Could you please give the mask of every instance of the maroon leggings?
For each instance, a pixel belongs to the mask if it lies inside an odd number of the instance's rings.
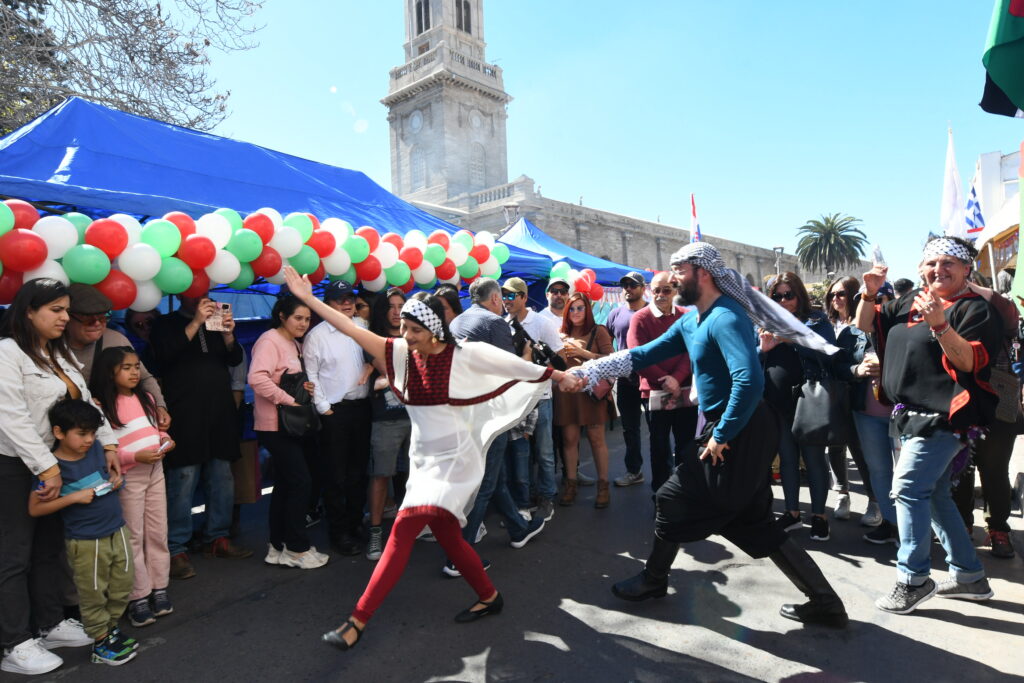
[[[381,558],[378,563],[365,590],[352,614],[355,618],[364,623],[368,622],[397,582],[406,567],[415,539],[424,526],[428,525],[446,554],[477,594],[480,600],[487,600],[495,593],[495,589],[484,569],[481,559],[472,547],[463,539],[458,521],[449,511],[434,506],[424,506],[399,511]]]

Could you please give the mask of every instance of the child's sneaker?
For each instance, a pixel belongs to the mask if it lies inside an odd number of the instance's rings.
[[[151,610],[149,601],[146,597],[129,602],[128,613],[131,625],[135,627],[143,627],[152,624],[156,622],[156,618]]]
[[[91,657],[91,662],[97,664],[104,664],[112,666],[119,666],[135,658],[136,654],[133,648],[125,646],[113,639],[113,634],[109,634],[104,640],[94,644]]]
[[[150,605],[153,613],[157,618],[171,614],[174,610],[167,593],[167,589],[155,589],[149,597]]]
[[[139,643],[135,638],[125,635],[118,627],[114,627],[111,631],[108,637],[110,639],[121,647],[127,647],[136,650],[139,648]]]

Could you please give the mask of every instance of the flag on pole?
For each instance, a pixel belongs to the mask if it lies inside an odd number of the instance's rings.
[[[952,130],[949,128],[942,199],[940,209],[939,227],[946,236],[966,237],[966,224],[964,216],[964,202],[962,196],[961,182],[955,156]]]
[[[690,229],[691,235],[691,243],[701,241],[702,239],[699,222],[697,216],[697,210],[696,210],[694,194],[691,192],[691,225]]]
[[[983,231],[985,224],[976,192],[976,176],[972,180],[965,211],[966,232],[969,239],[975,239],[979,233]]]
[[[987,112],[1009,116],[1022,117],[1024,106],[1024,0],[996,0],[982,61],[987,71],[986,85],[980,106]]]

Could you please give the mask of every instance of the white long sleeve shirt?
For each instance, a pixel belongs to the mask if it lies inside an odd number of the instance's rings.
[[[332,405],[343,400],[355,400],[365,398],[369,395],[369,383],[360,385],[358,381],[363,372],[365,362],[362,349],[356,342],[329,323],[325,321],[315,326],[306,336],[303,345],[303,355],[309,380],[314,383],[314,403],[318,413],[323,414],[330,410]]]

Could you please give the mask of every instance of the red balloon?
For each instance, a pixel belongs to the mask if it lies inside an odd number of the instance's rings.
[[[196,230],[196,226],[194,220],[188,215],[182,212],[175,211],[164,214],[163,219],[167,220],[172,223],[178,228],[183,240],[189,236],[195,234]]]
[[[450,239],[449,234],[441,230],[436,230],[431,233],[427,240],[431,244],[439,244],[447,251],[450,245]]]
[[[11,198],[3,202],[11,209],[15,219],[14,228],[28,230],[39,220],[39,212],[29,203],[23,200]]]
[[[314,249],[322,259],[328,256],[337,248],[336,240],[333,234],[329,232],[321,230],[314,230],[313,234],[307,242],[308,245]]]
[[[4,269],[3,273],[0,276],[0,305],[7,305],[11,303],[23,283],[23,273],[8,269]]]
[[[390,232],[381,237],[381,242],[387,242],[392,244],[400,252],[403,248],[404,242],[401,236],[396,233]]]
[[[128,308],[134,301],[137,295],[137,285],[130,277],[117,270],[111,270],[106,278],[93,286],[111,301],[114,310],[122,310]]]
[[[586,268],[581,271],[581,275],[587,278],[590,283],[592,284],[596,282],[596,272],[590,268]]]
[[[311,283],[316,284],[322,282],[326,276],[326,272],[324,267],[322,263],[321,263],[314,272],[309,277]]]
[[[275,229],[272,219],[267,215],[260,213],[254,213],[245,218],[243,222],[243,227],[251,230],[257,233],[265,245],[273,238]]]
[[[212,264],[216,257],[217,248],[208,237],[196,234],[192,234],[186,237],[181,244],[176,256],[183,261],[194,271],[201,270]]]
[[[478,270],[477,274],[476,274],[469,278],[462,278],[463,282],[468,285],[480,277],[480,274]]]
[[[576,278],[572,284],[575,291],[580,292],[584,294],[588,294],[591,286],[591,283],[585,278],[587,277],[581,275],[580,277]]]
[[[321,225],[319,220],[314,214],[306,212],[305,214],[309,217],[313,225],[314,230],[320,229]]]
[[[202,270],[193,270],[193,277],[192,284],[179,296],[194,298],[204,297],[208,292],[210,288],[210,280],[208,275]]]
[[[371,254],[376,250],[380,242],[380,237],[376,229],[368,226],[359,227],[355,232],[355,234],[361,236],[368,242]]]
[[[490,255],[490,250],[485,244],[477,244],[469,252],[470,256],[476,259],[479,264],[484,264],[488,259]]]
[[[7,269],[22,272],[33,270],[41,266],[46,259],[48,251],[46,243],[39,235],[29,230],[16,228],[11,230],[0,237],[0,260]]]
[[[414,278],[410,278],[405,284],[400,286],[400,288],[404,293],[409,294],[415,286]]]
[[[602,285],[594,283],[590,286],[589,295],[592,301],[598,301],[603,297],[604,293]]]
[[[249,263],[252,268],[255,275],[266,278],[275,275],[280,271],[283,264],[282,258],[277,250],[269,246],[265,245],[259,257]]]
[[[355,264],[355,271],[360,280],[364,281],[372,281],[378,278],[382,272],[382,267],[379,260],[374,255],[369,255],[366,259],[359,263]]]
[[[437,266],[435,270],[436,277],[441,280],[447,280],[453,277],[457,273],[457,268],[451,259],[446,258],[441,265]]]
[[[407,264],[410,269],[414,270],[422,264],[423,260],[423,254],[421,250],[415,247],[405,247],[399,251],[399,258]]]
[[[128,245],[128,234],[124,226],[112,219],[98,219],[90,224],[85,231],[85,242],[100,249],[112,260],[118,256]]]

